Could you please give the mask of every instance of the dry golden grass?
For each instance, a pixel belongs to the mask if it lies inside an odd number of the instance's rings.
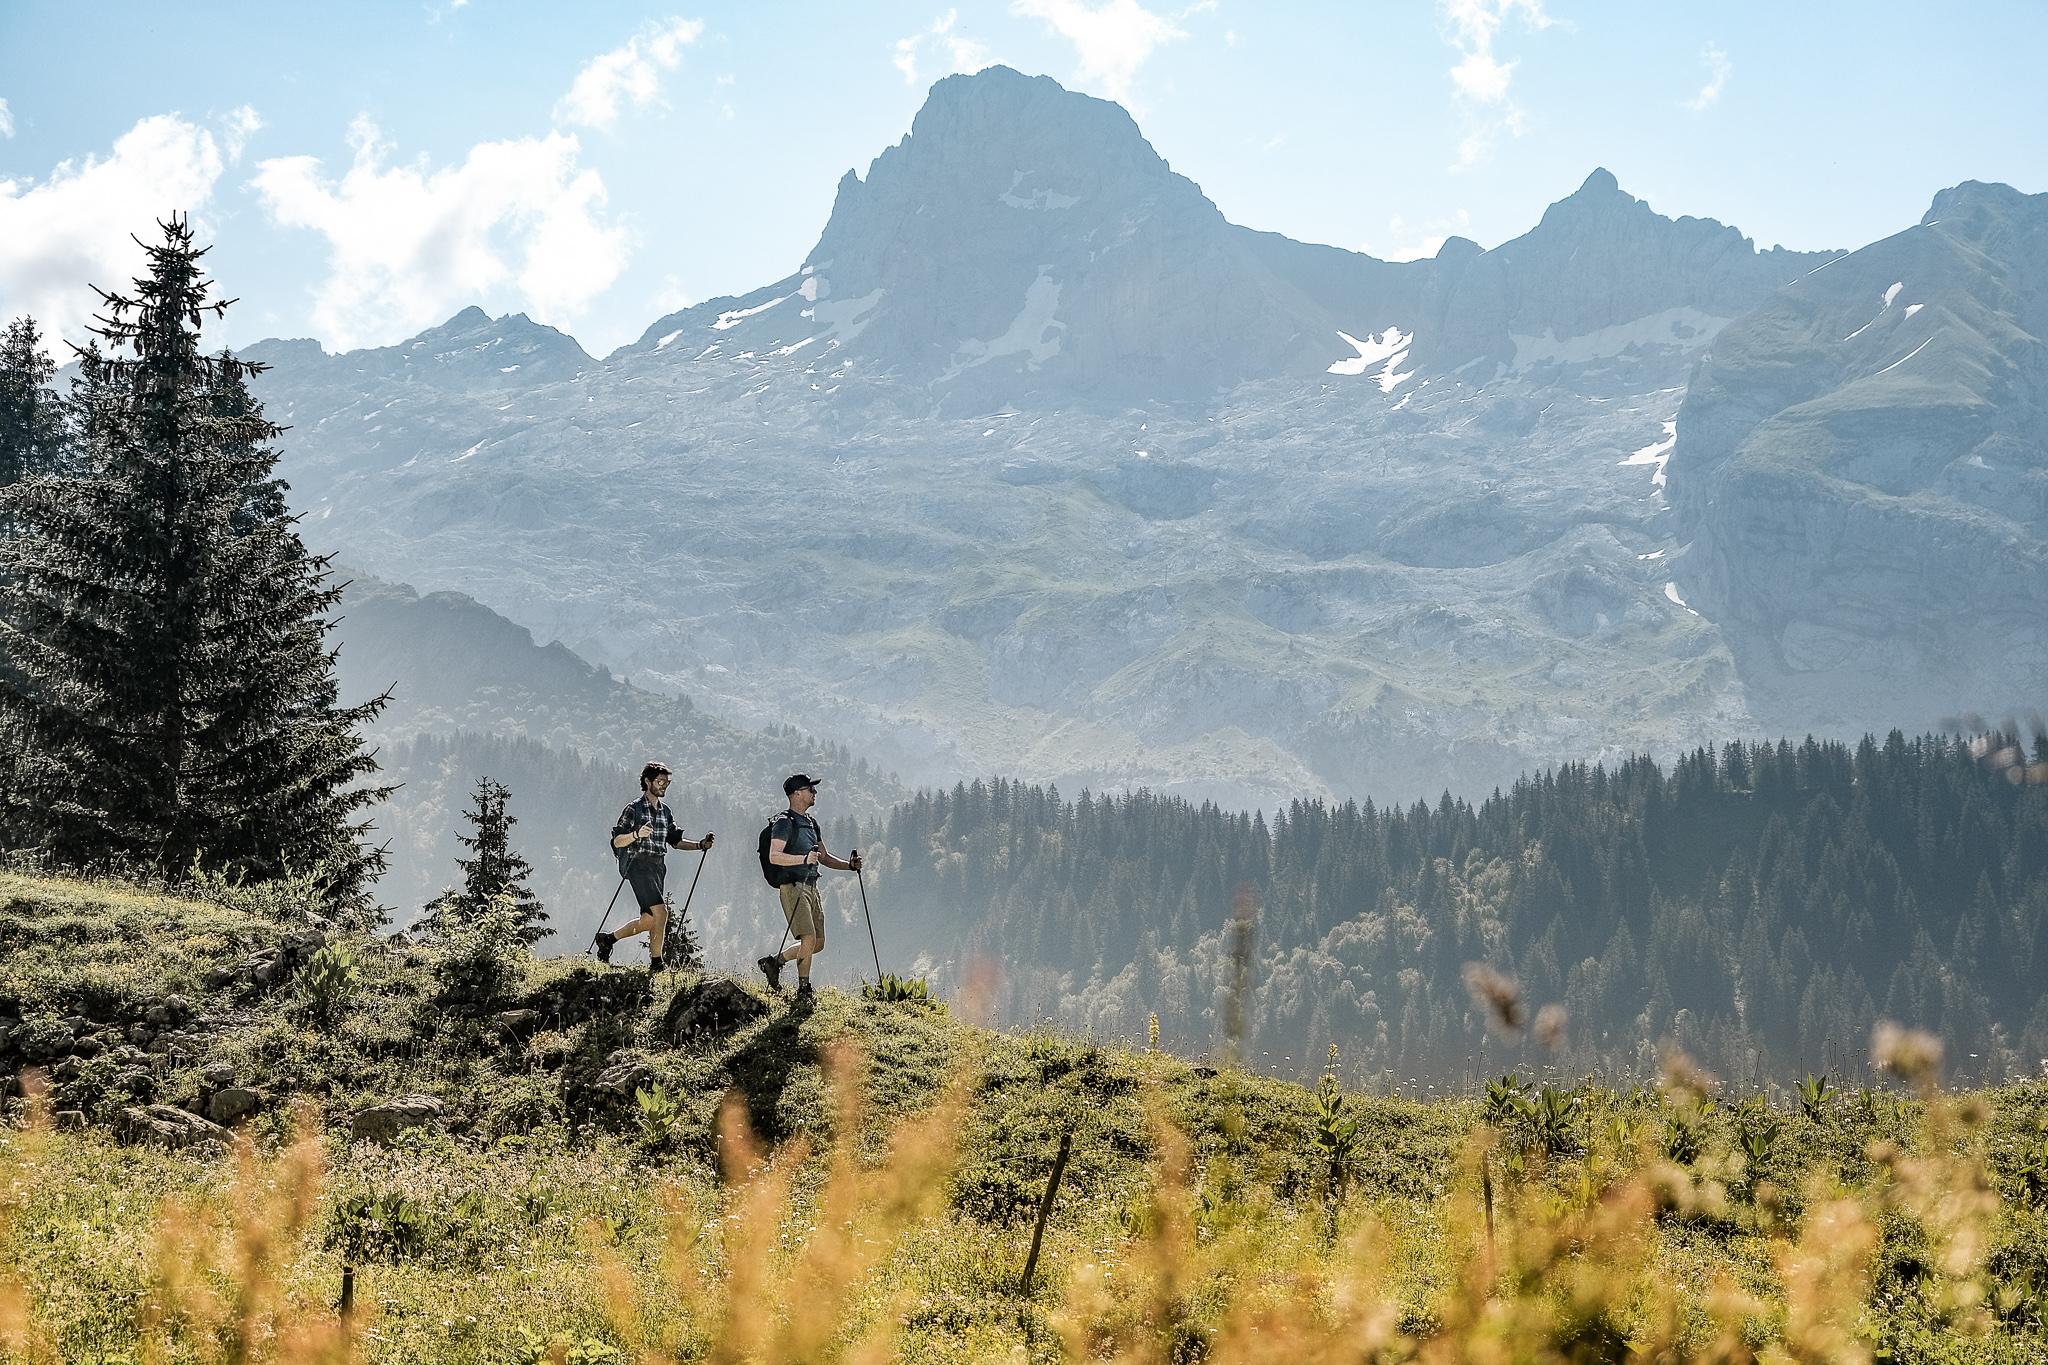
[[[1347,1202],[1335,1238],[1315,1200],[1287,1206],[1269,1196],[1231,1197],[1225,1160],[1208,1158],[1153,1105],[1154,1177],[1116,1237],[1065,1248],[1063,1281],[1029,1292],[983,1286],[1000,1311],[944,1348],[911,1324],[939,1272],[936,1248],[970,1242],[945,1200],[972,1078],[958,1075],[936,1105],[896,1126],[878,1164],[860,1160],[862,1063],[846,1045],[829,1056],[833,1119],[822,1143],[801,1136],[770,1152],[756,1141],[736,1100],[722,1110],[718,1188],[668,1182],[658,1256],[634,1258],[600,1225],[585,1228],[585,1274],[535,1286],[535,1294],[582,1296],[607,1326],[601,1338],[555,1334],[532,1348],[529,1360],[869,1365],[898,1359],[1315,1365],[1325,1362],[1871,1362],[1874,1284],[1885,1226],[1904,1222],[1922,1246],[1918,1305],[1957,1344],[1988,1340],[1996,1330],[1985,1260],[2002,1208],[1984,1159],[1985,1103],[1929,1091],[1914,1142],[1870,1144],[1873,1176],[1854,1189],[1817,1170],[1797,1199],[1746,1181],[1739,1157],[1680,1166],[1664,1159],[1648,1124],[1614,1123],[1581,1158],[1507,1152],[1495,1132],[1480,1130],[1428,1221],[1361,1197]],[[310,1112],[291,1142],[267,1156],[241,1147],[223,1200],[168,1199],[155,1217],[126,1359],[136,1362],[329,1362],[426,1358],[384,1350],[374,1302],[345,1315],[308,1286],[333,1284],[317,1233],[330,1155]],[[42,1363],[66,1360],[37,1303],[42,1292],[7,1255],[10,1221],[59,1141],[38,1114],[0,1147],[0,1360]],[[1696,1263],[1705,1284],[1689,1282],[1673,1229],[1713,1228],[1761,1247],[1761,1269],[1745,1284],[1732,1257]],[[1418,1303],[1413,1261],[1424,1243],[1437,1277]]]

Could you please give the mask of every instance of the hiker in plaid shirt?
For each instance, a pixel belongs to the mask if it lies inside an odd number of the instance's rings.
[[[649,934],[650,975],[662,971],[669,913],[665,891],[665,854],[668,848],[696,851],[710,849],[716,836],[708,833],[699,841],[687,840],[662,799],[672,780],[672,772],[665,764],[650,762],[641,770],[641,797],[624,808],[614,826],[611,844],[620,861],[622,876],[631,884],[640,910],[638,917],[609,933],[600,930],[593,941],[599,961],[608,963],[616,941],[645,931]]]

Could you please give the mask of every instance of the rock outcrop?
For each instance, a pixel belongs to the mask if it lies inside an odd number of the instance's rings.
[[[1972,182],[1941,193],[1920,225],[1817,268],[1722,334],[1679,411],[1669,492],[1690,550],[1679,572],[1687,602],[1722,625],[1758,711],[1781,725],[1851,726],[1888,711],[1908,724],[2025,704],[2048,670],[2048,199]]]

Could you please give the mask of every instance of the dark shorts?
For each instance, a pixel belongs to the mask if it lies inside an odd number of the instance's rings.
[[[627,877],[640,908],[644,913],[656,904],[665,903],[665,858],[638,857],[630,862]]]

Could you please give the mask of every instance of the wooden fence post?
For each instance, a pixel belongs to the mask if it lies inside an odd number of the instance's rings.
[[[1039,1209],[1029,1254],[1019,1282],[1019,1294],[1028,1294],[1040,1253],[1043,1233],[1069,1156],[1072,1132],[1070,1128],[1063,1132],[1045,1193]]]

